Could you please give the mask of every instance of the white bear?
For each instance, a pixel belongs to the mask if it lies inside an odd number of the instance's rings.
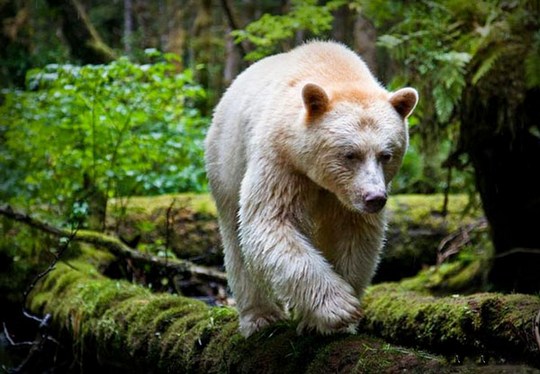
[[[360,299],[375,271],[383,243],[386,223],[384,210],[389,184],[399,169],[408,144],[407,118],[416,106],[418,95],[415,89],[406,88],[390,93],[376,81],[361,58],[343,45],[332,42],[311,42],[286,53],[268,57],[254,64],[237,77],[218,104],[206,140],[206,165],[211,191],[216,201],[229,283],[237,303],[240,319],[240,333],[248,336],[275,321],[292,316],[299,320],[298,331],[311,330],[326,334],[351,330],[359,317]]]

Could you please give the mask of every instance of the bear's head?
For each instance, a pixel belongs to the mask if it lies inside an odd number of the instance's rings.
[[[384,207],[390,182],[400,168],[408,143],[408,132],[407,117],[413,112],[418,100],[417,91],[412,88],[404,88],[392,93],[382,90],[361,91],[356,89],[336,88],[327,91],[318,85],[309,82],[302,89],[303,110],[301,114],[300,124],[302,141],[295,146],[300,152],[295,156],[299,162],[297,166],[315,183],[333,193],[348,208],[363,213],[377,213]]]

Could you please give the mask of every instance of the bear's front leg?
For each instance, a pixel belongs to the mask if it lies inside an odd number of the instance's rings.
[[[313,245],[301,228],[307,218],[306,201],[309,195],[302,177],[291,175],[286,176],[273,174],[271,178],[263,178],[261,172],[249,169],[242,183],[240,205],[240,234],[242,254],[247,268],[253,278],[269,286],[278,300],[287,305],[301,318],[297,331],[312,330],[325,334],[343,331],[360,317],[359,309],[360,305],[359,300],[355,297],[353,288],[335,272],[330,264]]]

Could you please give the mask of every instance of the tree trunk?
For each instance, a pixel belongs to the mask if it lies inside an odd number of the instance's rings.
[[[540,224],[538,216],[540,209],[540,112],[537,107],[540,102],[540,90],[526,91],[524,100],[516,106],[513,102],[514,97],[499,95],[500,91],[494,88],[492,96],[486,98],[483,93],[473,88],[465,96],[462,118],[462,131],[464,144],[475,171],[477,188],[480,194],[486,216],[490,224],[495,251],[488,279],[495,289],[508,292],[537,293],[540,289],[540,238],[538,231]]]
[[[69,45],[71,54],[74,58],[78,59],[84,64],[97,64],[110,62],[116,58],[116,55],[112,49],[104,43],[97,31],[92,24],[86,12],[82,3],[78,0],[47,0],[48,4],[59,11],[61,18],[63,35]]]
[[[231,29],[228,28],[226,32],[225,47],[226,58],[225,63],[223,77],[223,83],[224,87],[228,87],[233,81],[239,73],[241,64],[241,56],[237,48],[234,43],[232,36],[230,36]]]
[[[132,53],[132,46],[133,24],[133,4],[132,0],[124,0],[123,5],[124,3],[123,15],[124,13],[124,26],[123,35],[124,53],[129,57]]]

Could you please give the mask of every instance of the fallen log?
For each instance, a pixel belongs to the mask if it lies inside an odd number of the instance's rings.
[[[103,276],[98,270],[102,256],[100,252],[86,246],[78,257],[70,258],[67,264],[61,263],[38,284],[28,298],[28,307],[35,315],[51,315],[51,332],[68,346],[73,346],[78,359],[86,370],[109,368],[137,372],[295,372],[326,373],[330,371],[343,372],[393,372],[406,371],[427,373],[524,371],[535,372],[532,368],[521,365],[511,366],[498,364],[525,361],[540,368],[538,349],[534,345],[536,332],[533,320],[540,308],[539,298],[535,296],[486,294],[465,297],[435,298],[419,292],[412,292],[395,283],[375,286],[368,291],[363,303],[365,314],[359,329],[362,335],[343,335],[324,337],[314,335],[296,336],[293,322],[277,324],[247,340],[237,334],[237,315],[233,308],[212,308],[201,302],[190,298],[166,294],[156,294],[145,288]],[[456,355],[461,361],[469,357],[466,365],[454,366]],[[394,343],[410,346],[406,349]],[[485,366],[474,365],[487,361]]]
[[[315,335],[297,336],[294,327],[287,323],[278,324],[246,340],[237,333],[237,315],[234,309],[226,307],[209,307],[203,303],[186,297],[164,294],[155,294],[141,287],[103,277],[91,266],[81,260],[71,261],[72,267],[61,264],[31,293],[29,300],[29,310],[39,314],[51,314],[54,330],[65,339],[71,340],[79,360],[85,364],[85,372],[94,368],[119,370],[135,373],[211,373],[234,372],[248,373],[261,372],[271,373],[386,372],[414,371],[425,373],[442,373],[454,371],[441,357],[388,344],[379,339],[363,335],[355,336],[343,335],[324,337]]]
[[[363,372],[386,373],[406,372],[427,373],[490,373],[504,371],[526,370],[534,372],[532,368],[524,366],[474,365],[469,364],[458,366],[438,355],[394,345],[368,335],[338,335],[326,337],[315,335],[298,336],[292,323],[279,323],[245,340],[237,332],[237,313],[230,307],[209,307],[203,303],[186,297],[152,293],[147,289],[121,281],[106,279],[82,259],[71,261],[72,267],[61,264],[31,293],[28,308],[35,313],[52,315],[53,330],[64,340],[71,341],[78,360],[84,364],[85,371],[98,370],[116,370],[135,373],[218,373],[227,372],[250,373],[326,373],[330,372],[351,373]]]
[[[517,294],[479,293],[466,296],[456,295],[444,297],[436,297],[423,293],[408,290],[399,283],[386,283],[370,287],[363,301],[365,314],[360,327],[362,331],[372,333],[394,343],[414,347],[429,348],[431,352],[448,353],[463,357],[476,357],[484,361],[516,360],[523,361],[540,368],[540,343],[536,338],[538,331],[534,321],[540,310],[540,297],[531,295]]]

